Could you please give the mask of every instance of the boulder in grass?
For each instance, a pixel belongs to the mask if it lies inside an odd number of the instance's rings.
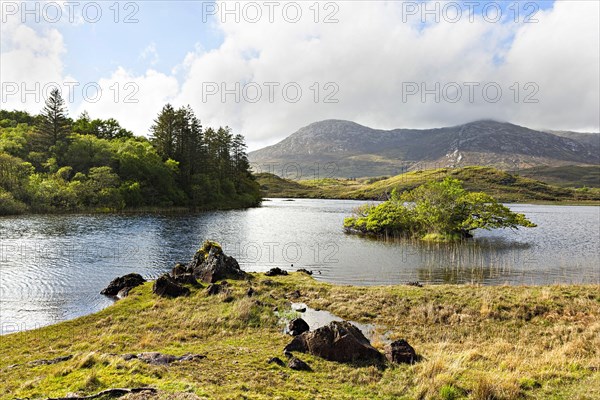
[[[403,364],[412,364],[416,362],[418,357],[413,347],[404,339],[400,339],[386,346],[385,351],[386,358],[392,363]]]
[[[190,290],[176,282],[170,275],[164,274],[155,281],[153,285],[153,293],[154,293],[162,297],[173,297],[186,296],[190,294]]]
[[[130,289],[143,284],[147,281],[139,274],[135,273],[132,273],[113,279],[106,288],[101,291],[101,294],[111,296],[117,296],[120,294],[121,297],[125,297],[128,293]]]
[[[297,336],[285,347],[284,352],[295,352],[293,351],[308,353],[325,359],[330,361],[345,362],[361,362],[378,363],[384,360],[383,355],[376,349],[369,342],[358,328],[346,321],[334,321],[329,324],[313,331],[305,332]]]
[[[288,363],[288,367],[293,370],[302,371],[312,371],[311,367],[305,362],[294,356],[293,356],[289,358]]]

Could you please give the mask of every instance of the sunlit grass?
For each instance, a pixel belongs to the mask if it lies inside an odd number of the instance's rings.
[[[167,393],[190,393],[211,398],[324,398],[364,399],[368,398],[479,399],[599,399],[600,393],[600,286],[489,287],[444,285],[419,287],[405,286],[368,287],[337,286],[320,283],[303,274],[269,278],[254,273],[250,281],[232,281],[232,300],[223,296],[208,296],[203,288],[192,288],[192,295],[186,298],[162,299],[151,294],[151,282],[132,290],[129,297],[98,313],[37,330],[4,336],[0,338],[0,398],[65,396],[69,393],[91,394],[110,387],[153,386]],[[274,308],[285,312],[289,307],[286,295],[295,290],[301,291],[301,301],[314,308],[327,310],[343,318],[376,325],[378,334],[373,343],[383,349],[385,339],[406,338],[422,357],[422,361],[412,366],[360,367],[330,362],[307,355],[299,355],[315,372],[298,372],[266,363],[271,356],[283,357],[282,348],[291,340],[284,335]],[[168,367],[147,365],[138,360],[124,361],[120,354],[158,351],[171,354],[199,353],[208,356],[200,361],[176,363]],[[73,354],[72,360],[52,365],[6,367],[41,359],[47,359]],[[250,285],[258,294],[248,298],[245,293]]]

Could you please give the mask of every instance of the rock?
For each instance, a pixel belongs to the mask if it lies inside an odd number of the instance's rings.
[[[291,352],[295,351],[309,353],[331,361],[344,362],[364,361],[367,362],[379,362],[383,360],[383,356],[378,350],[371,346],[370,342],[364,336],[360,330],[346,321],[333,321],[327,325],[313,331],[305,332],[297,336],[285,347],[284,352]]]
[[[121,289],[118,293],[116,297],[120,299],[127,297],[131,288],[130,287],[126,287],[122,289]]]
[[[209,285],[206,290],[206,294],[210,296],[219,294],[225,290],[225,287],[219,284],[215,283]]]
[[[303,268],[299,269],[298,268],[297,272],[302,273],[304,273],[308,275],[313,275],[313,272]]]
[[[391,362],[400,364],[404,363],[409,364],[414,364],[417,360],[417,355],[414,349],[408,342],[403,339],[399,339],[386,346],[385,351],[386,358]]]
[[[200,285],[193,274],[179,274],[181,275],[174,276],[174,281],[180,284],[188,284],[196,286]]]
[[[134,287],[138,286],[142,284],[147,281],[139,274],[135,273],[132,273],[116,278],[110,282],[108,286],[99,293],[110,296],[118,296],[119,292],[126,288],[130,289]]]
[[[296,318],[292,320],[291,320],[288,325],[288,333],[293,336],[297,336],[301,334],[310,330],[310,328],[308,324],[301,318]]]
[[[168,274],[164,274],[155,281],[153,285],[153,293],[163,297],[173,297],[186,296],[190,294],[190,290],[188,288],[184,287],[179,284]]]
[[[284,276],[288,275],[287,271],[284,270],[278,267],[274,267],[276,268],[272,268],[265,273],[266,276]]]
[[[312,370],[308,364],[296,357],[292,356],[288,361],[288,367],[291,369],[299,371],[312,371]]]
[[[411,281],[406,283],[408,286],[423,287],[423,286],[420,282],[416,281]]]
[[[189,269],[187,265],[181,263],[177,263],[172,269],[171,274],[174,277],[185,274],[192,273],[193,273],[192,269],[190,267]]]
[[[267,362],[268,364],[272,364],[273,363],[278,365],[282,367],[283,367],[286,365],[280,358],[276,357],[271,357]]]
[[[167,365],[176,362],[190,361],[194,361],[206,358],[204,355],[187,353],[182,356],[177,357],[172,355],[155,352],[146,352],[135,355],[133,354],[126,354],[121,357],[127,361],[134,359],[138,359],[149,364],[158,365]]]
[[[199,285],[195,277],[192,269],[185,265],[178,262],[173,268],[171,272],[171,277],[172,275],[174,281],[180,284],[190,284],[195,286]]]
[[[247,290],[246,295],[249,297],[251,297],[255,295],[256,293],[256,291],[251,287]]]
[[[191,270],[196,278],[207,283],[213,283],[227,278],[236,279],[245,279],[248,275],[240,269],[238,262],[232,257],[225,255],[219,244],[210,241],[206,241],[201,248],[194,255],[192,261],[188,264],[187,269]]]
[[[293,299],[297,299],[301,297],[301,292],[298,290],[297,290],[290,292],[288,295],[289,298]]]

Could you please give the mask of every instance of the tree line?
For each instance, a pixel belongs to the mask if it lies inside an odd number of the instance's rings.
[[[190,106],[177,109],[168,104],[160,111],[150,130],[150,138],[136,136],[113,119],[93,119],[85,112],[75,120],[69,118],[60,92],[56,89],[52,91],[40,115],[32,115],[26,112],[0,110],[0,215],[27,212],[47,212],[93,210],[117,210],[146,207],[183,207],[198,209],[245,207],[257,205],[260,201],[259,187],[250,171],[244,138],[227,127],[204,128]]]

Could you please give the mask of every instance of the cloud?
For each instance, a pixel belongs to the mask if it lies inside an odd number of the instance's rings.
[[[96,94],[92,92],[92,99],[82,101],[78,106],[76,111],[77,115],[87,110],[91,117],[104,119],[113,118],[117,119],[123,127],[132,130],[135,134],[148,136],[150,127],[154,118],[165,104],[174,100],[180,90],[177,80],[173,77],[150,69],[143,76],[137,76],[120,67],[109,77],[100,79],[97,84],[102,90],[102,94],[96,98]]]
[[[496,118],[539,128],[598,130],[599,86],[598,2],[557,2],[553,9],[536,13],[537,23],[490,23],[476,13],[472,22],[466,15],[456,23],[445,22],[424,25],[414,18],[402,24],[404,7],[400,2],[342,2],[336,15],[339,24],[314,23],[310,17],[291,25],[280,18],[273,23],[257,23],[226,21],[220,25],[226,39],[218,50],[189,55],[186,59],[188,70],[178,102],[193,104],[208,124],[229,124],[249,137],[253,145],[271,143],[314,121],[329,118],[349,119],[375,127],[431,127],[458,124],[481,118]],[[238,102],[233,95],[203,97],[202,87],[213,82],[234,90],[234,82],[280,83],[273,102],[267,100],[263,86],[263,98],[255,103],[242,99]],[[303,97],[296,104],[286,100],[279,88],[290,82],[297,82],[303,90]],[[339,90],[333,97],[338,103],[324,103],[324,96],[335,90],[324,90],[327,82],[333,82]],[[313,88],[316,82],[320,91],[319,101],[315,102]],[[402,98],[409,89],[414,90],[414,85],[418,85],[418,93]],[[460,100],[454,103],[457,87],[461,92]],[[303,9],[304,15],[313,16],[307,5]],[[498,88],[502,91],[500,99],[496,95]]]
[[[151,66],[153,66],[157,64],[160,59],[158,53],[156,49],[156,43],[152,42],[141,52],[140,57],[143,61],[144,60],[148,61]]]
[[[131,82],[139,87],[138,104],[111,101],[106,91],[99,102],[79,105],[78,111],[87,109],[93,117],[114,117],[138,134],[146,134],[156,114],[167,100],[177,106],[191,104],[205,125],[228,125],[246,136],[252,148],[276,142],[303,126],[315,121],[330,118],[347,119],[378,128],[433,127],[458,124],[482,118],[494,118],[537,128],[583,130],[600,130],[599,68],[599,2],[581,1],[557,1],[552,9],[536,12],[537,23],[513,23],[510,16],[499,23],[491,23],[475,11],[472,21],[465,12],[459,22],[421,23],[417,15],[407,19],[406,3],[391,1],[372,2],[320,2],[318,16],[311,2],[295,2],[302,6],[302,18],[294,24],[285,19],[282,6],[274,10],[271,23],[263,6],[260,21],[254,23],[243,18],[235,23],[234,16],[218,14],[209,22],[222,32],[223,42],[217,49],[206,50],[201,43],[181,60],[176,60],[170,73],[160,73],[150,69],[142,75],[132,75],[124,65],[99,81],[102,87]],[[10,52],[2,51],[2,75],[15,79],[53,79],[64,74],[61,58],[65,48],[59,33],[51,30],[41,35],[25,28],[12,31]],[[152,43],[142,53],[148,60],[158,56]],[[337,19],[338,23],[323,23],[327,16]],[[303,92],[299,99],[294,98],[298,87]],[[503,96],[495,99],[499,87]]]
[[[37,113],[43,106],[44,101],[41,95],[44,86],[53,82],[61,85],[64,80],[62,57],[66,50],[61,33],[55,29],[49,29],[39,32],[26,25],[20,24],[14,19],[9,19],[4,23],[0,24],[1,49],[0,62],[0,78],[2,94],[2,108],[9,109],[19,109]]]

